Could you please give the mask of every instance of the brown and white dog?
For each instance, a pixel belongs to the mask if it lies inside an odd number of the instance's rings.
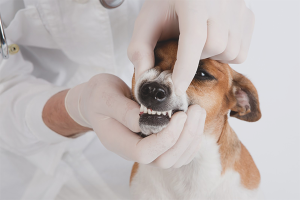
[[[259,120],[261,116],[257,91],[249,79],[235,71],[228,65],[209,59],[200,60],[197,72],[185,95],[180,97],[175,95],[171,77],[176,58],[178,42],[173,40],[157,44],[155,51],[155,68],[148,70],[136,81],[133,75],[132,88],[133,96],[140,105],[143,112],[140,118],[140,126],[144,136],[159,132],[167,125],[172,114],[177,111],[187,111],[189,105],[197,104],[206,110],[207,115],[200,149],[193,161],[189,164],[177,169],[162,169],[135,163],[132,170],[130,182],[133,199],[194,199],[227,200],[259,199],[263,198],[259,188],[260,182],[260,174],[251,156],[228,123],[228,114],[230,110],[230,116],[243,120],[251,122]]]

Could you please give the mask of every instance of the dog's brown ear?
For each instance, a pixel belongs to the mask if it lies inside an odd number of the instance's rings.
[[[230,116],[235,117],[242,120],[250,122],[254,122],[259,120],[261,117],[261,113],[259,103],[258,94],[256,89],[250,80],[241,74],[238,73],[233,70],[233,82],[232,91],[236,101],[232,108],[231,109]]]

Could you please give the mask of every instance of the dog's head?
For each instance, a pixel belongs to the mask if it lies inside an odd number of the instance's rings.
[[[197,104],[206,110],[206,119],[205,126],[214,123],[219,119],[225,116],[230,110],[230,115],[239,119],[251,122],[259,120],[261,116],[257,91],[249,79],[233,70],[230,66],[211,59],[205,59],[200,61],[196,74],[185,95],[178,97],[175,93],[171,77],[176,59],[178,42],[174,40],[158,43],[155,49],[155,67],[149,70],[140,76],[137,81],[133,75],[132,86],[132,90],[134,98],[141,106],[140,118],[139,123],[143,134],[148,135],[161,131],[169,122],[172,115],[178,111],[187,111],[189,105]]]

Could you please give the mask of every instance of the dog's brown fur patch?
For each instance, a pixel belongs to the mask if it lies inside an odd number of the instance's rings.
[[[229,125],[227,119],[227,115],[226,117],[222,131],[218,141],[219,149],[221,159],[222,169],[222,174],[224,174],[227,169],[233,169],[236,160],[239,160],[241,148],[241,144],[237,136],[234,131],[233,131]]]
[[[260,183],[260,175],[259,171],[254,162],[251,155],[250,154],[243,144],[240,142],[241,147],[240,152],[239,159],[235,161],[234,169],[240,174],[241,178],[241,182],[245,187],[249,189],[253,189],[258,188],[258,187]]]

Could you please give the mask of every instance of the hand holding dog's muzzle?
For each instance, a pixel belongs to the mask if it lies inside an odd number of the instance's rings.
[[[139,117],[139,105],[135,102],[130,99],[131,97],[130,89],[122,80],[115,76],[107,74],[101,74],[93,77],[86,83],[81,84],[71,89],[68,93],[65,99],[65,103],[67,111],[72,118],[79,124],[82,126],[91,128],[95,129],[101,121],[104,121],[112,118],[116,120],[124,126],[135,132],[139,132],[140,131],[138,123]]]
[[[167,127],[157,134],[153,134],[143,139],[135,133],[140,131],[139,124],[139,118],[140,106],[135,102],[130,99],[131,97],[130,89],[122,80],[115,76],[107,74],[101,74],[95,76],[88,82],[77,86],[69,90],[65,100],[65,105],[69,114],[74,121],[83,126],[92,128],[96,133],[101,142],[108,150],[112,151],[126,159],[145,164],[151,163],[156,166],[164,168],[186,164],[199,145],[199,137],[202,134],[203,128],[198,129],[198,132],[192,132],[189,130],[196,130],[196,127],[203,126],[205,120],[199,120],[203,113],[199,106],[194,106],[188,110],[187,115],[183,112],[174,113]],[[196,138],[198,143],[194,143]]]

